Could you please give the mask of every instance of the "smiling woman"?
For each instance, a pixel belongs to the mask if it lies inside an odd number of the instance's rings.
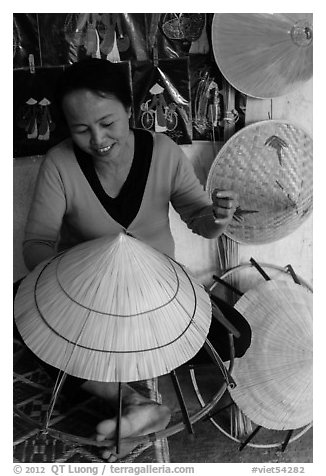
[[[40,263],[53,257],[57,253],[87,241],[103,237],[114,240],[120,233],[127,233],[174,259],[174,244],[169,221],[169,207],[170,203],[193,232],[208,238],[214,238],[220,235],[231,221],[237,205],[237,198],[234,192],[221,190],[209,197],[198,180],[191,165],[179,146],[164,134],[129,128],[131,101],[128,79],[122,72],[119,64],[94,58],[72,64],[64,73],[58,85],[56,99],[72,136],[49,150],[40,169],[33,202],[28,217],[23,248],[26,265],[31,271]],[[122,391],[122,407],[121,437],[144,435],[165,428],[170,420],[170,411],[165,405],[158,405],[138,394],[128,385],[124,383]],[[110,406],[117,407],[118,384],[111,382],[86,381],[69,375],[64,386],[66,391],[75,392],[81,388],[106,400]],[[98,440],[111,439],[115,433],[116,419],[100,422],[96,429]],[[122,448],[121,456],[132,448]],[[244,347],[249,347],[250,335]]]
[[[133,141],[129,127],[129,120],[131,116],[131,96],[129,84],[119,65],[104,61],[91,60],[78,63],[78,67],[69,68],[59,84],[56,97],[70,131],[74,143],[83,151],[91,155],[95,160],[104,157],[108,159],[108,163],[114,167],[119,162],[118,169],[127,161],[127,168],[132,163],[133,147]]]

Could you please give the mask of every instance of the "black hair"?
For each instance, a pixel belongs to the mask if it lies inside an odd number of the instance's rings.
[[[74,91],[82,89],[86,89],[94,92],[102,96],[113,95],[128,109],[132,104],[130,83],[129,80],[129,71],[124,63],[112,63],[107,60],[95,58],[89,58],[76,62],[66,68],[58,81],[55,93],[55,101],[60,112],[62,115],[62,103],[65,96]]]

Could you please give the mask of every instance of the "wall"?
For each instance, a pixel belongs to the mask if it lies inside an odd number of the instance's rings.
[[[41,157],[37,157],[14,159],[13,170],[13,254],[13,278],[15,282],[26,274],[27,270],[23,262],[22,249],[22,243],[25,224],[28,212],[32,199],[35,181],[42,158]]]

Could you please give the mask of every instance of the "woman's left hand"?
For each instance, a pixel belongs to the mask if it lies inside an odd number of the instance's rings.
[[[227,226],[231,221],[233,217],[235,211],[239,204],[238,201],[238,194],[231,190],[227,191],[215,189],[212,193],[213,212],[215,219],[215,223],[221,225]]]

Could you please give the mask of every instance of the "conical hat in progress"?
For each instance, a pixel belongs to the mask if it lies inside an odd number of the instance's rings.
[[[215,188],[222,190],[233,190],[238,193],[239,201],[239,206],[235,213],[232,221],[225,232],[227,236],[240,243],[259,244],[273,242],[286,236],[298,228],[310,215],[313,205],[313,142],[311,137],[300,127],[286,121],[268,120],[252,124],[243,128],[231,137],[224,145],[217,155],[210,169],[207,180],[207,190],[211,194]]]
[[[312,13],[220,13],[214,15],[212,26],[212,43],[215,60],[222,74],[234,88],[247,95],[258,98],[271,98],[280,96],[290,93],[312,77],[313,69]]]
[[[180,264],[140,241],[126,234],[120,234],[115,240],[103,238],[86,242],[73,248],[49,261],[39,265],[23,280],[16,297],[14,307],[17,326],[27,346],[42,360],[72,375],[89,380],[103,381],[128,382],[152,378],[169,372],[192,358],[204,344],[211,322],[211,305],[209,297],[202,286],[191,277]]]
[[[255,423],[268,429],[281,430],[297,429],[312,422],[312,363],[313,341],[312,310],[312,292],[300,285],[290,282],[278,280],[269,280],[249,290],[240,298],[235,307],[248,321],[252,330],[252,340],[251,345],[245,355],[240,359],[236,359],[233,371],[233,375],[238,386],[230,390],[232,398],[240,409]]]

